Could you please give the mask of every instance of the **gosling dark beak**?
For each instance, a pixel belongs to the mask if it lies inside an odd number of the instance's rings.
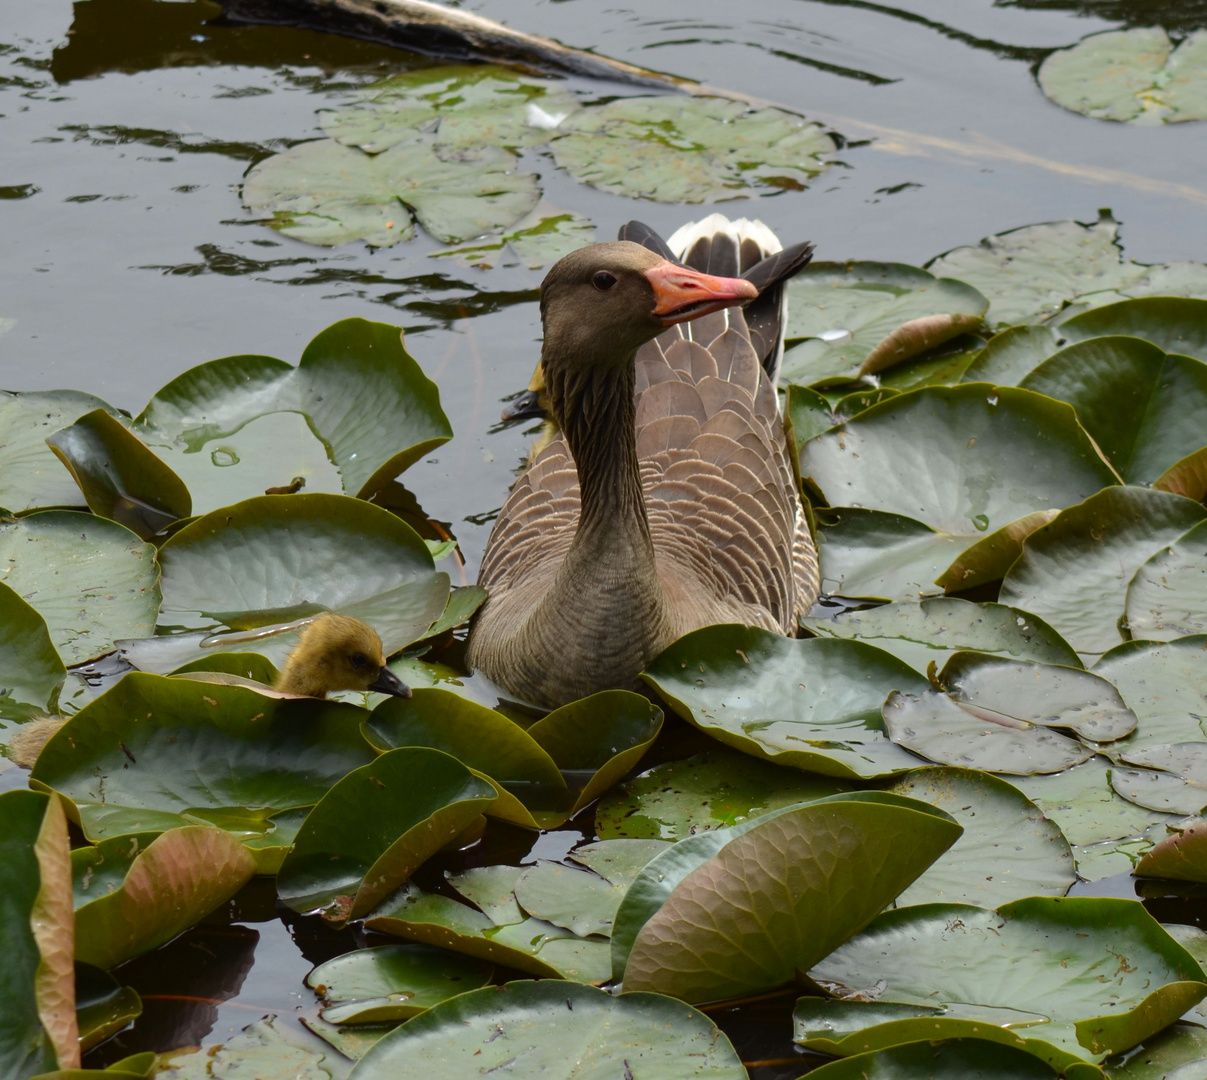
[[[543,416],[544,412],[539,403],[539,394],[535,391],[527,390],[507,404],[502,412],[501,417],[503,421]]]
[[[709,275],[666,261],[644,272],[652,286],[656,302],[653,314],[659,317],[664,326],[670,326],[731,306],[742,304],[757,298],[759,291],[751,282],[741,278],[726,278]]]
[[[369,686],[368,690],[404,698],[409,698],[413,695],[411,689],[404,682],[387,667],[383,666],[380,670],[377,680]]]

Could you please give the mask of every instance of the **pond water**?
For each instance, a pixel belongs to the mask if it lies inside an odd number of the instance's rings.
[[[296,360],[306,342],[335,320],[356,315],[404,326],[410,351],[437,385],[457,437],[404,477],[423,509],[460,539],[471,582],[494,516],[530,442],[530,427],[497,423],[505,398],[524,387],[539,349],[538,270],[474,269],[430,257],[441,247],[426,237],[379,252],[357,243],[333,249],[305,246],[251,221],[238,196],[241,178],[254,161],[319,133],[316,116],[371,80],[432,61],[357,41],[296,30],[223,24],[212,3],[157,0],[0,0],[0,121],[4,150],[0,182],[0,386],[12,390],[76,387],[134,412],[168,379],[203,361],[243,352]],[[786,242],[812,238],[822,260],[877,259],[915,263],[1001,230],[1052,219],[1093,220],[1105,206],[1123,223],[1127,255],[1144,262],[1202,258],[1207,247],[1207,150],[1201,124],[1136,127],[1088,120],[1046,101],[1032,74],[1046,53],[1098,30],[1134,25],[1207,25],[1207,5],[1189,0],[1164,4],[1057,0],[761,0],[756,4],[659,0],[601,5],[583,0],[475,0],[461,6],[521,29],[783,105],[829,125],[846,139],[837,164],[807,189],[733,203],[723,209],[764,219]],[[331,934],[308,919],[279,920],[270,883],[258,882],[208,922],[120,975],[142,992],[148,1010],[134,1028],[89,1056],[98,1065],[137,1050],[221,1041],[268,1010],[292,1016],[314,1004],[301,980],[311,965],[351,946],[354,936]],[[668,234],[696,212],[692,208],[627,200],[581,185],[554,169],[546,151],[531,151],[522,167],[539,174],[548,200],[592,219],[604,239],[634,216]],[[731,1027],[746,1059],[768,1061],[795,1056],[786,1032],[764,1022],[757,1008]],[[492,859],[533,857],[531,834],[497,836]],[[581,835],[571,829],[536,840],[535,854],[556,859]],[[800,1061],[752,1069],[755,1077],[796,1076],[806,1067]]]

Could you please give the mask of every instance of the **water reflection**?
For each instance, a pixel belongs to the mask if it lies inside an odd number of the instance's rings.
[[[1120,23],[1127,27],[1141,27],[1162,26],[1173,33],[1187,33],[1207,27],[1207,0],[994,0],[994,6],[1046,11],[1068,12],[1081,17],[1109,20]]]

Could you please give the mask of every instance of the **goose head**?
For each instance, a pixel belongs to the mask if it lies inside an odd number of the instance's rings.
[[[372,691],[410,698],[412,692],[387,666],[380,637],[371,627],[352,617],[328,613],[316,618],[305,627],[297,646],[289,656],[277,684],[277,690],[321,698],[338,690]]]
[[[634,242],[623,241],[589,246],[569,254],[552,267],[541,286],[541,310],[545,341],[542,357],[547,377],[551,360],[583,366],[615,365],[629,362],[638,348],[672,325],[757,298],[757,287],[744,279],[715,277],[680,265]]]

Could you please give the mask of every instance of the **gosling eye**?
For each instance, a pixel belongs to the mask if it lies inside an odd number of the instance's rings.
[[[368,663],[368,658],[362,652],[356,652],[349,656],[350,664],[357,670],[363,669]]]
[[[616,276],[605,270],[600,270],[593,275],[592,282],[593,286],[600,291],[606,291],[612,288],[617,282]]]

